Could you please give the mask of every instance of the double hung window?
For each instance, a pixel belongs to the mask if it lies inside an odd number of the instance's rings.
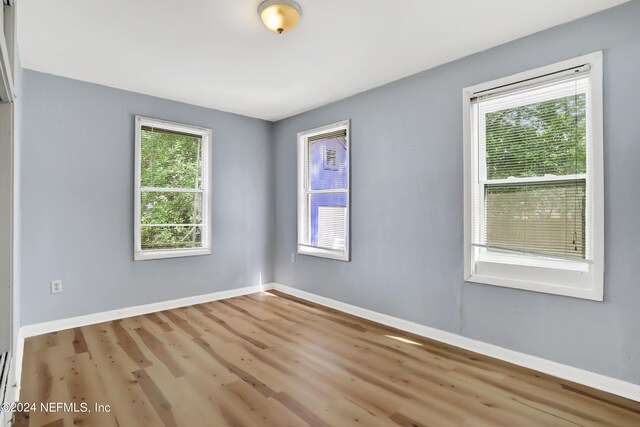
[[[317,256],[345,261],[349,261],[349,168],[350,132],[348,120],[304,132],[298,133],[298,253]]]
[[[135,202],[135,222],[134,259],[139,260],[210,254],[210,229],[208,183],[211,130],[203,128],[173,123],[137,116],[135,120],[136,131]]]
[[[602,140],[602,99],[601,54],[597,53],[540,69],[465,89],[465,273],[468,281],[553,293],[598,300],[602,300],[603,252]]]

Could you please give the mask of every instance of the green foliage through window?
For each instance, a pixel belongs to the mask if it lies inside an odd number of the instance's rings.
[[[536,176],[581,174],[586,172],[586,97],[584,93],[577,96],[571,96],[533,104],[492,112],[486,114],[486,149],[487,179],[505,179],[511,177],[523,178]]]
[[[143,127],[142,132],[141,161],[141,187],[164,187],[201,189],[202,151],[202,144],[200,136],[188,135]]]
[[[586,180],[581,178],[558,180],[550,176],[560,176],[586,174],[586,94],[580,93],[575,95],[503,109],[486,113],[485,142],[487,183],[484,188],[485,241],[492,251],[513,250],[582,259],[586,257],[585,209],[586,205]],[[545,178],[536,182],[516,181],[494,183],[490,180],[505,180],[512,178]]]
[[[202,219],[203,204],[202,183],[202,140],[200,136],[190,135],[143,127],[141,134],[141,188],[141,246],[143,250],[202,247]],[[169,189],[180,189],[183,191],[173,191]]]

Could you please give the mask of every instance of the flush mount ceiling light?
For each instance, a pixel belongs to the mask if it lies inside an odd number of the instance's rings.
[[[259,5],[258,12],[261,19],[266,28],[273,32],[280,34],[292,30],[297,24],[302,13],[300,6],[296,2],[289,0],[266,0]]]

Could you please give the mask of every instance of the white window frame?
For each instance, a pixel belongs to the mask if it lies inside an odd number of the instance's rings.
[[[211,149],[212,135],[212,129],[183,124],[152,118],[140,116],[135,116],[135,157],[134,204],[134,261],[204,255],[211,255],[211,229],[209,199],[209,181],[211,162],[209,154]],[[193,192],[202,194],[202,247],[196,248],[183,248],[152,250],[142,250],[141,245],[141,191],[152,191]],[[202,189],[146,187],[141,187],[141,155],[142,129],[145,125],[156,129],[186,133],[202,137]]]
[[[297,211],[298,220],[297,233],[297,250],[298,254],[315,256],[343,261],[350,261],[350,201],[351,169],[350,158],[351,154],[350,137],[350,120],[346,120],[302,132],[297,134],[297,144],[298,174],[297,178],[298,186]],[[308,138],[320,134],[343,130],[346,130],[346,138],[347,148],[346,152],[347,176],[347,184],[346,189],[328,190],[307,190],[308,178],[305,174],[305,165],[308,147]],[[345,250],[342,251],[311,246],[307,244],[310,225],[309,209],[305,205],[308,193],[346,193],[346,201]]]
[[[599,301],[603,301],[604,280],[604,197],[603,154],[603,108],[602,51],[593,53],[469,87],[463,89],[464,191],[464,278],[466,282],[492,285],[560,295]],[[525,86],[532,80],[584,65],[589,65],[591,90],[587,108],[588,119],[586,192],[589,199],[586,215],[586,227],[590,241],[590,256],[587,262],[529,256],[525,254],[489,254],[474,245],[473,238],[478,219],[474,218],[473,196],[477,185],[473,165],[481,155],[475,145],[476,138],[472,129],[472,100],[479,93],[509,85],[513,87]],[[561,180],[581,178],[582,176],[557,177]],[[520,179],[524,181],[533,179]]]

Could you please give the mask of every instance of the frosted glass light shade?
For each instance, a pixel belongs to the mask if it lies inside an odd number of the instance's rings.
[[[292,30],[299,22],[301,14],[301,8],[297,3],[287,0],[266,0],[258,7],[258,12],[262,21],[266,28],[273,32],[280,34]]]

